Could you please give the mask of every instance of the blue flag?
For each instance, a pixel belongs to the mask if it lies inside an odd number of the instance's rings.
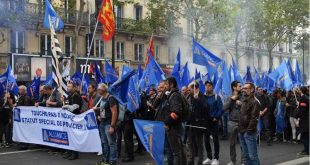
[[[138,76],[139,80],[140,80],[143,74],[143,70],[141,66],[141,64],[139,64],[138,67]]]
[[[56,85],[54,81],[52,75],[54,74],[50,73],[47,77],[46,80],[41,84],[46,85],[48,85],[54,87],[52,88],[56,87]]]
[[[283,102],[279,101],[277,103],[276,109],[277,107],[276,122],[276,132],[282,134],[280,133],[284,133],[285,127],[286,129],[285,118],[284,120],[285,116],[285,109],[284,111],[285,106]]]
[[[81,85],[82,89],[81,87],[81,95],[88,95],[88,86],[90,82],[89,77],[86,75],[84,75],[84,80],[83,77],[83,75],[78,71],[71,76],[71,80],[76,84],[77,84]],[[83,80],[83,81],[82,83],[82,78]]]
[[[209,74],[210,74],[210,77],[213,76],[214,73],[217,72],[218,66],[221,64],[222,60],[212,53],[205,48],[200,44],[193,38],[193,45],[192,49],[193,53],[193,63],[196,64],[206,66],[207,69]]]
[[[303,84],[303,76],[300,69],[298,61],[296,61],[295,71],[296,85],[299,86]]]
[[[137,133],[141,141],[147,152],[149,152],[152,157],[155,161],[157,165],[164,165],[164,150],[165,134],[164,123],[162,122],[154,121],[140,120],[134,119],[134,125]]]
[[[287,65],[290,75],[291,79],[294,85],[295,83],[296,85],[296,79],[293,71],[292,68],[290,60],[287,61]]]
[[[222,76],[220,76],[217,81],[216,85],[214,86],[214,90],[215,94],[219,94],[222,89],[223,80]]]
[[[182,79],[181,80],[182,86],[188,86],[190,82],[190,75],[188,67],[188,63],[186,63],[182,70]]]
[[[259,133],[263,130],[264,126],[261,118],[259,118],[257,126],[257,130]]]
[[[259,86],[262,87],[262,81],[258,72],[254,66],[255,73],[254,78],[254,84],[255,86]]]
[[[130,112],[134,112],[139,108],[141,103],[140,94],[138,88],[138,87],[135,83],[134,78],[136,77],[133,77],[138,75],[134,75],[134,76],[130,78],[128,87],[127,96],[127,108]]]
[[[199,80],[198,84],[199,82],[199,88],[200,92],[205,93],[205,86],[203,81],[201,80]]]
[[[117,82],[118,77],[115,71],[111,65],[110,65],[108,61],[105,61],[105,74],[106,74],[105,78],[105,82],[109,84],[113,84],[116,80]]]
[[[215,87],[217,83],[219,78],[218,73],[217,71],[213,76],[213,86]],[[211,79],[208,78],[208,80],[212,81],[211,80]]]
[[[36,100],[40,99],[39,98],[40,84],[40,77],[34,77],[33,81],[32,82],[27,88],[27,95],[30,97],[35,99]]]
[[[149,62],[148,62],[139,83],[139,87],[143,90],[146,90],[152,86],[158,86],[159,82],[164,79],[164,74],[160,67],[157,63],[153,58],[149,51],[148,52]]]
[[[231,85],[230,77],[229,79],[229,74],[230,74],[225,62],[223,62],[222,67],[222,78],[223,76],[222,85],[222,92],[223,96],[230,96],[232,93],[230,83]]]
[[[129,83],[130,78],[134,75],[135,71],[134,70],[130,70],[132,71],[128,72],[120,77],[120,78],[109,87],[109,92],[118,100],[120,104],[125,105],[126,105],[127,101],[127,95]]]
[[[15,79],[14,76],[13,72],[10,65],[8,65],[6,72],[0,76],[0,81],[1,85],[5,91],[13,93],[15,95],[19,94],[18,93],[18,87]]]
[[[180,51],[180,50],[179,48],[178,53],[176,57],[176,63],[175,63],[173,68],[172,75],[174,75],[174,73],[178,73],[180,71],[181,67]]]
[[[246,73],[243,79],[243,82],[246,83],[254,83],[253,79],[251,75],[250,68],[248,65],[247,68]]]
[[[133,71],[131,70],[135,70],[134,69],[125,65],[123,65],[122,70],[122,74],[120,75],[125,75],[127,73]]]
[[[235,62],[233,58],[232,60],[233,63],[232,68],[235,82],[236,81],[238,81],[243,84],[243,80],[239,72],[238,67]]]
[[[43,24],[45,28],[50,28],[50,19],[53,24],[53,28],[54,26],[55,31],[58,31],[62,29],[63,27],[64,29],[64,24],[60,16],[57,15],[57,14],[50,3],[49,0],[45,0],[45,15]]]
[[[284,60],[279,67],[268,75],[275,83],[276,81],[276,87],[279,87],[288,91],[293,88],[293,82],[290,76],[289,70],[286,62]]]
[[[96,62],[94,65],[94,78],[97,84],[101,83],[105,83],[105,79],[100,70]]]

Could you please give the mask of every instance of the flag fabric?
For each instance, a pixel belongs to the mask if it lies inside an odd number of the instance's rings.
[[[138,67],[138,76],[139,80],[140,80],[143,74],[143,70],[141,64],[139,64]]]
[[[255,86],[259,86],[262,87],[262,81],[258,72],[256,68],[254,67],[255,72],[254,79],[254,84]]]
[[[232,67],[234,78],[234,80],[239,82],[243,84],[243,80],[238,69],[238,67],[235,62],[233,58],[232,60],[233,64]]]
[[[41,84],[46,85],[48,85],[54,87],[52,88],[56,87],[53,79],[53,74],[51,73],[47,76],[46,80]]]
[[[205,87],[204,83],[201,79],[197,82],[199,83],[199,88],[200,92],[205,93]]]
[[[127,96],[127,109],[131,112],[133,113],[134,112],[139,108],[141,103],[140,94],[138,88],[139,87],[135,84],[135,80],[134,79],[136,75],[135,75],[132,77],[130,78],[128,87]]]
[[[45,28],[49,28],[51,27],[50,22],[51,21],[53,26],[56,32],[57,31],[58,31],[62,29],[63,27],[64,29],[64,24],[60,16],[57,15],[57,14],[50,3],[49,0],[45,0],[45,15],[43,24]]]
[[[190,83],[190,75],[188,67],[188,61],[184,66],[182,70],[182,77],[181,82],[182,86],[188,86]]]
[[[60,68],[58,58],[58,56],[62,56],[62,53],[59,42],[56,35],[53,24],[52,23],[50,27],[51,33],[51,40],[52,58],[52,77],[56,85],[59,92],[66,97],[68,96],[67,89],[67,82],[64,77],[63,78],[60,72]]]
[[[172,75],[176,80],[177,81],[179,90],[182,88],[181,79],[180,71],[181,69],[180,49],[179,48],[178,53],[176,57],[176,63],[175,63],[173,68]]]
[[[37,77],[35,76],[32,82],[27,88],[27,95],[30,97],[35,99],[36,100],[40,99],[39,98],[40,84],[40,77]]]
[[[108,61],[105,61],[105,75],[106,73],[105,79],[106,83],[111,84],[113,84],[116,80],[117,82],[118,77],[115,71],[111,65],[110,65]]]
[[[261,118],[258,119],[257,130],[259,134],[263,129],[264,127],[263,122]]]
[[[128,66],[124,65],[123,64],[122,70],[122,74],[120,75],[125,75],[127,73],[132,71],[134,69]],[[138,73],[137,72],[137,74],[138,74]]]
[[[71,76],[71,80],[76,84],[79,84],[80,86],[80,91],[81,95],[88,95],[88,86],[90,83],[89,77],[86,75],[85,74],[83,79],[83,75],[78,71]]]
[[[293,82],[290,76],[290,72],[288,68],[287,63],[284,61],[283,61],[280,66],[268,75],[275,83],[276,81],[276,87],[279,87],[288,91],[293,88]]]
[[[113,12],[111,0],[103,0],[103,5],[102,5],[98,15],[98,21],[102,23],[103,27],[103,31],[102,38],[104,41],[107,41],[111,40],[114,34],[115,30],[115,23],[114,12]]]
[[[205,48],[200,44],[193,38],[193,43],[192,47],[193,55],[193,63],[196,64],[206,66],[207,69],[210,76],[211,78],[216,71],[217,73],[218,66],[221,64],[222,60],[212,53]]]
[[[134,119],[134,125],[137,133],[141,141],[147,152],[149,152],[152,157],[155,161],[157,165],[164,165],[164,150],[165,134],[164,123],[162,122],[156,121],[140,120]]]
[[[18,95],[18,87],[16,81],[14,77],[13,70],[12,70],[10,65],[8,65],[7,68],[6,72],[0,76],[0,83],[2,87],[3,91],[4,93],[4,91],[12,93],[15,95]]]
[[[215,94],[219,94],[222,88],[223,81],[222,74],[218,79],[216,85],[214,86],[214,90]]]
[[[164,79],[164,73],[158,64],[153,58],[149,51],[148,50],[149,63],[147,64],[142,76],[139,82],[139,85],[142,90],[146,90],[152,86],[154,86],[152,85],[158,86],[159,82]]]
[[[132,71],[128,72],[120,77],[120,78],[109,87],[109,93],[113,95],[119,102],[120,104],[125,105],[126,105],[127,101],[127,97],[129,82],[130,78],[134,75],[135,71],[134,70],[130,70]]]
[[[296,84],[296,78],[292,69],[291,63],[290,60],[287,60],[287,65],[289,72],[289,74],[294,85]]]
[[[154,44],[153,35],[152,35],[149,42],[149,46],[148,49],[153,58],[155,57]],[[149,60],[148,53],[147,51],[145,62],[145,67],[149,62]]]
[[[296,59],[295,71],[296,85],[299,86],[303,84],[303,76],[300,69],[298,61]]]
[[[235,79],[234,78],[234,74],[233,69],[231,64],[229,70],[229,76],[232,83]]]
[[[95,63],[94,66],[93,78],[94,78],[97,84],[104,83],[105,83],[105,78],[102,74],[97,63]]]
[[[247,68],[245,76],[243,78],[243,82],[246,83],[254,83],[254,81],[251,74],[250,68],[248,65]]]
[[[284,133],[285,127],[286,129],[285,118],[284,120],[285,116],[285,109],[284,111],[285,106],[284,102],[280,101],[277,101],[277,105],[276,107],[277,111],[276,116],[276,132],[282,134],[280,133]]]
[[[229,76],[230,73],[229,72],[225,62],[223,62],[222,67],[222,92],[223,96],[230,96],[232,93],[230,83],[231,85],[231,82]]]

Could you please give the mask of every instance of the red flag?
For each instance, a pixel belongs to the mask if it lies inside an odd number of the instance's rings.
[[[103,25],[103,30],[102,39],[105,41],[109,41],[113,37],[115,29],[115,22],[114,15],[111,2],[110,0],[104,0],[103,3],[103,4],[98,15],[98,19]]]
[[[150,39],[148,50],[149,50],[153,58],[155,56],[154,49],[154,47],[153,34]],[[149,61],[147,53],[146,54],[146,58],[145,62],[146,60],[145,65],[147,65]]]

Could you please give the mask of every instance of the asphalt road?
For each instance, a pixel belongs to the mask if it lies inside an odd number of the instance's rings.
[[[97,156],[96,153],[80,153],[80,159],[72,161],[63,159],[61,155],[51,154],[44,150],[35,148],[33,145],[30,149],[25,151],[18,151],[16,146],[9,148],[0,148],[0,165],[94,165],[99,159],[100,161],[100,156]],[[297,159],[296,153],[302,150],[302,144],[294,144],[278,142],[273,144],[272,146],[267,146],[265,142],[261,142],[263,143],[259,147],[259,157],[262,165],[269,165],[281,163]],[[149,154],[145,153],[144,155],[136,154],[135,157],[135,161],[130,163],[123,163],[119,160],[118,164],[127,165],[146,165],[155,164]],[[220,141],[220,164],[226,164],[229,160],[229,141]],[[309,165],[309,157],[307,158],[308,162],[302,161],[301,165],[302,164]],[[237,164],[240,164],[240,154],[237,154],[237,160],[238,160]],[[237,153],[240,153],[239,145],[237,148]],[[292,162],[288,162],[289,165],[293,164]]]

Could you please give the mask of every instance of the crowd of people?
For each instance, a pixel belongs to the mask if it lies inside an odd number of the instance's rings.
[[[81,96],[78,83],[71,81],[67,84],[69,95],[66,99],[50,85],[40,86],[40,98],[36,100],[27,95],[27,89],[24,85],[19,86],[19,95],[15,97],[9,93],[5,93],[0,100],[0,139],[1,147],[9,147],[12,143],[12,110],[14,106],[35,106],[60,107],[75,114],[79,114],[89,109],[93,109],[96,114],[102,145],[102,158],[97,164],[116,164],[117,160],[122,157],[121,162],[133,162],[135,153],[146,152],[138,138],[138,145],[134,151],[134,137],[137,137],[132,119],[141,119],[165,122],[165,137],[164,152],[166,160],[169,165],[184,165],[205,164],[218,165],[220,157],[220,140],[229,139],[230,159],[227,164],[231,165],[236,164],[237,159],[236,144],[240,142],[241,151],[240,155],[242,164],[259,164],[258,150],[257,145],[258,134],[261,134],[260,138],[266,140],[267,145],[271,146],[274,141],[279,141],[295,143],[303,142],[304,150],[297,154],[301,156],[309,155],[309,87],[300,87],[288,92],[277,89],[270,95],[261,87],[256,87],[251,83],[243,83],[236,81],[231,82],[232,95],[226,98],[214,93],[214,84],[210,81],[205,81],[205,94],[200,91],[199,83],[195,81],[184,87],[179,91],[176,78],[170,77],[161,81],[157,87],[152,87],[146,92],[140,92],[141,103],[140,108],[133,113],[125,111],[123,122],[118,121],[118,114],[121,107],[116,97],[109,93],[107,84],[89,84],[87,96]],[[66,151],[53,148],[48,148],[52,151],[62,152],[65,159],[74,160],[79,158],[79,153],[75,151]],[[283,112],[286,120],[283,133],[277,131],[276,116]],[[17,144],[22,149],[27,149],[28,144],[21,143]],[[262,132],[258,128],[258,120],[262,121],[263,127]],[[124,146],[124,152],[122,152],[122,146]]]

